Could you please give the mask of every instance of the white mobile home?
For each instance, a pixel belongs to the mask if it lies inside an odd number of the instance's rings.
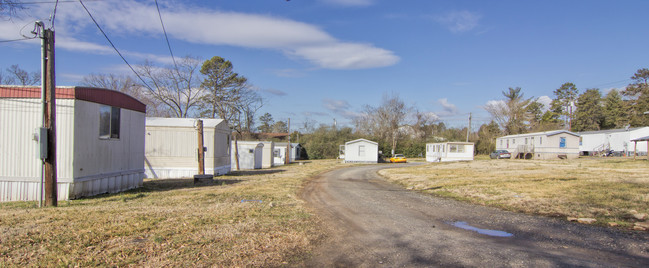
[[[358,139],[352,141],[346,142],[344,146],[344,151],[342,155],[344,155],[344,163],[378,163],[378,143],[364,139]]]
[[[192,177],[198,173],[198,140],[197,119],[185,118],[165,118],[147,117],[146,122],[145,155],[144,165],[147,178],[173,178]],[[201,119],[203,123],[203,144],[206,149],[204,160],[205,174],[222,175],[230,172],[230,140],[231,130],[225,121],[221,119]]]
[[[637,128],[615,129],[608,130],[590,131],[576,133],[581,136],[580,144],[579,148],[582,155],[596,155],[610,151],[620,152],[624,155],[630,156],[634,150],[635,144],[632,140],[642,137],[649,136],[649,127],[641,127]],[[637,141],[637,149],[636,153],[643,155],[647,154],[647,141]]]
[[[579,135],[575,133],[565,130],[552,131],[512,135],[501,137],[496,139],[496,150],[507,150],[512,154],[512,158],[531,159],[554,159],[579,158]]]
[[[426,162],[437,162],[460,161],[472,161],[474,158],[474,143],[466,142],[446,142],[442,143],[430,143],[426,144]]]
[[[282,142],[280,143],[275,143],[275,147],[273,156],[274,160],[274,165],[284,165],[286,157],[286,150],[288,146],[288,143]],[[289,162],[293,162],[300,159],[300,155],[301,145],[298,143],[291,143],[289,154]]]
[[[81,87],[56,87],[57,194],[58,200],[64,200],[106,193],[112,193],[139,187],[143,184],[144,170],[142,164],[144,160],[145,105],[137,100],[121,92],[105,89]],[[40,112],[40,87],[0,86],[0,201],[17,201],[38,200],[41,187],[39,173],[42,161],[37,157],[37,143],[32,139],[36,128],[41,127],[42,114]]]
[[[236,170],[237,166],[236,165],[235,153],[238,152],[239,160],[239,170],[261,169],[262,167],[263,152],[264,144],[260,142],[256,141],[237,141],[238,149],[239,150],[235,150],[235,143],[233,140],[231,143],[231,150],[232,154],[231,159],[231,170]]]

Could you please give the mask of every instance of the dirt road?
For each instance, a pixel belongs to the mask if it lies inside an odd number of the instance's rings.
[[[402,267],[460,266],[465,267],[552,267],[578,266],[595,267],[649,267],[649,235],[645,232],[626,232],[593,226],[588,226],[555,219],[518,214],[425,195],[403,189],[387,182],[375,173],[380,169],[401,166],[401,165],[379,165],[357,166],[333,171],[315,178],[306,185],[301,194],[303,199],[307,201],[327,223],[330,235],[314,253],[313,257],[300,265],[315,267],[373,267],[377,266]]]

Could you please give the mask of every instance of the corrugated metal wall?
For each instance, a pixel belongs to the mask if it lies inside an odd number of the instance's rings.
[[[100,140],[98,134],[99,104],[73,99],[57,99],[57,166],[58,196],[59,200],[125,190],[141,186],[144,172],[142,164],[144,157],[144,113],[122,109],[121,126],[121,138],[116,140]],[[42,164],[36,156],[37,144],[32,138],[36,128],[41,126],[39,99],[23,99],[1,98],[0,103],[0,201],[14,201],[37,200],[40,186],[39,170]]]
[[[33,135],[36,129],[41,126],[40,103],[39,99],[13,98],[1,98],[0,104],[0,201],[37,200],[39,191],[40,183],[39,171],[41,167],[41,162],[37,157],[37,144],[33,139]],[[74,100],[66,99],[57,99],[56,123],[57,127],[57,179],[59,183],[59,199],[64,199],[68,191],[65,185],[72,181],[72,146],[73,134],[72,130],[73,118],[73,106]]]

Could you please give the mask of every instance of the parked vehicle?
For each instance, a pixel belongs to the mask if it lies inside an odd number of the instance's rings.
[[[407,161],[406,157],[402,154],[395,154],[394,156],[390,158],[390,162],[393,163],[406,163]]]
[[[493,159],[507,159],[511,158],[511,153],[510,153],[506,150],[496,150],[490,154],[490,158]]]

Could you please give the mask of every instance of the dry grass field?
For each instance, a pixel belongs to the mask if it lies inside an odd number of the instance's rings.
[[[649,162],[645,160],[638,160],[614,158],[587,158],[572,160],[494,160],[483,158],[471,162],[433,163],[407,168],[381,170],[380,174],[392,181],[400,184],[407,188],[423,192],[524,213],[570,218],[592,218],[597,220],[596,224],[619,226],[623,228],[630,228],[639,220],[634,215],[649,214]]]
[[[194,186],[193,179],[161,180],[145,180],[144,187],[130,192],[62,202],[55,208],[37,208],[35,202],[16,202],[0,204],[0,267],[16,267],[33,266],[44,267],[79,266],[83,267],[94,266],[200,267],[209,266],[279,266],[303,257],[323,234],[318,221],[295,195],[305,179],[340,165],[336,160],[325,160],[255,171],[244,171],[221,177],[214,183]]]

